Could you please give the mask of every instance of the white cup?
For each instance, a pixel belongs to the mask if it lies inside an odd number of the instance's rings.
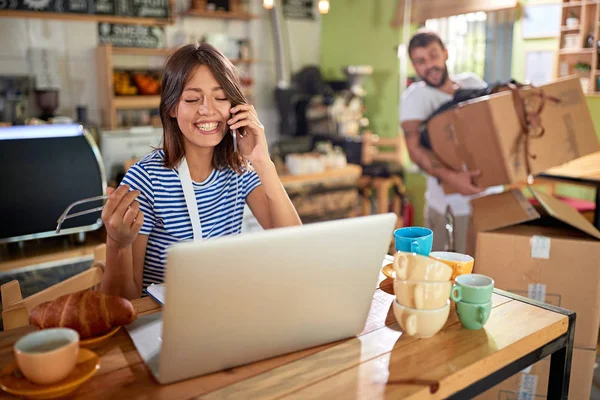
[[[430,310],[437,309],[444,307],[448,300],[452,289],[452,281],[417,281],[395,280],[393,286],[397,301],[402,305],[410,308]]]
[[[406,307],[394,300],[393,306],[394,314],[399,324],[408,335],[419,338],[430,338],[440,331],[448,319],[450,307],[450,302],[448,299],[445,306],[441,308],[432,310],[420,310]]]
[[[41,330],[26,335],[17,341],[14,346],[14,351],[17,364],[20,370],[27,379],[34,383],[42,385],[51,384],[59,381],[67,377],[75,367],[79,353],[79,334],[75,330],[67,328],[54,328]]]

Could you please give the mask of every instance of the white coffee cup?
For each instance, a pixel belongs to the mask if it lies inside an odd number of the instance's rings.
[[[440,281],[447,281],[451,278],[453,271],[451,267],[435,259],[413,253],[403,252],[399,252],[394,255],[393,267],[396,273],[396,279],[403,280],[417,280]]]
[[[450,302],[448,299],[445,306],[441,308],[432,310],[420,310],[406,307],[394,300],[393,306],[394,314],[399,324],[408,335],[419,338],[430,338],[440,331],[448,319],[450,307]]]
[[[79,334],[75,330],[67,328],[54,328],[50,329],[43,329],[26,335],[17,341],[13,347],[17,364],[20,370],[27,379],[32,382],[37,384],[44,385],[55,383],[65,378],[72,372],[75,367],[79,353]]]
[[[398,302],[404,306],[416,309],[424,309],[429,310],[438,309],[444,307],[450,296],[452,285],[452,281],[416,281],[398,280],[396,279],[393,284],[395,296]]]

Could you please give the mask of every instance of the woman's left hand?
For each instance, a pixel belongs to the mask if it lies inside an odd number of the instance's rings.
[[[261,163],[270,162],[268,147],[264,130],[264,127],[259,120],[255,109],[252,105],[246,104],[241,104],[232,108],[230,111],[233,115],[227,122],[231,130],[243,128],[244,135],[242,136],[239,131],[237,136],[238,144],[238,148],[242,156],[249,160],[252,164],[257,165]]]

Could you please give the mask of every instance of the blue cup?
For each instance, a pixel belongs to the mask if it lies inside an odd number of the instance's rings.
[[[395,247],[397,251],[416,253],[424,256],[428,256],[432,249],[433,237],[433,231],[424,227],[405,227],[396,229],[394,232]]]

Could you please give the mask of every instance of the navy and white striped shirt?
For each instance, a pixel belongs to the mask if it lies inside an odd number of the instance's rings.
[[[140,195],[136,198],[145,217],[140,233],[149,236],[145,257],[143,275],[143,289],[152,283],[163,283],[165,274],[166,256],[167,248],[174,243],[193,239],[193,231],[182,188],[177,171],[163,167],[164,151],[158,150],[148,155],[131,167],[127,172],[121,184],[129,184],[132,190],[140,190]],[[215,169],[202,183],[193,183],[204,239],[240,233],[245,202],[248,195],[261,183],[256,171],[248,171],[239,176],[231,168],[221,170]]]

